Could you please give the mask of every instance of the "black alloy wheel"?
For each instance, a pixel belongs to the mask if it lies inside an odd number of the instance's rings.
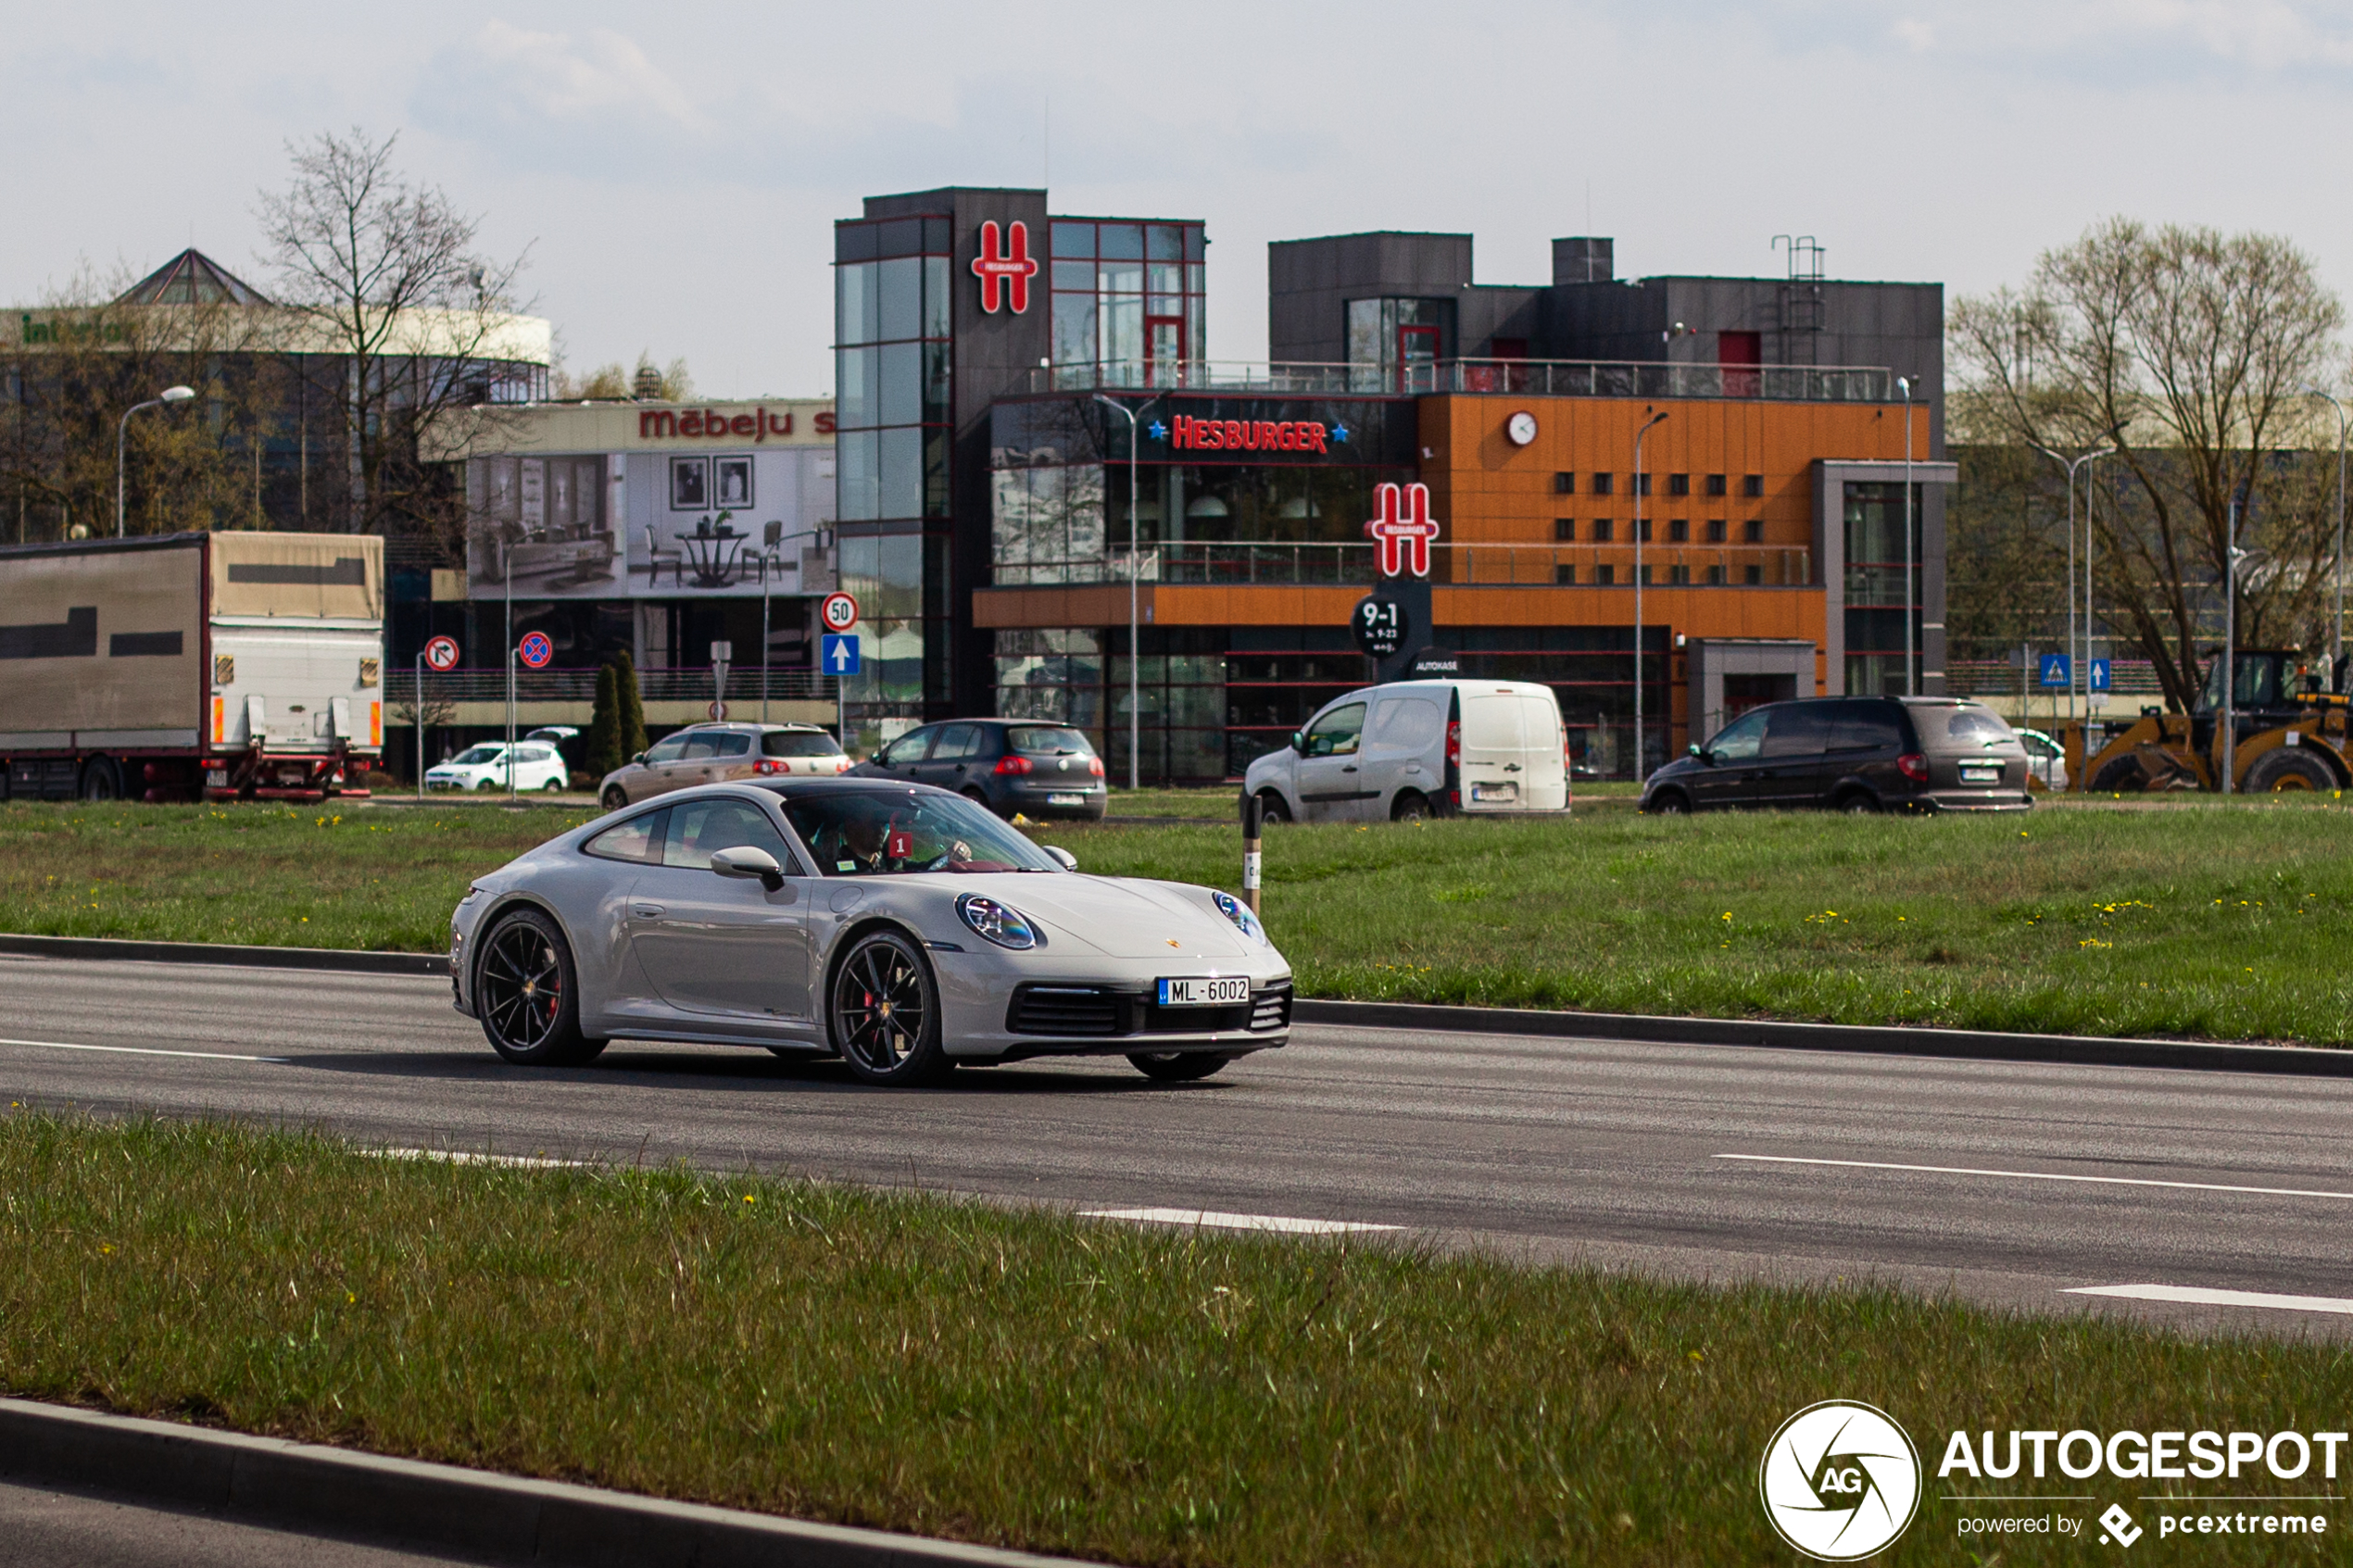
[[[628,796],[616,784],[608,788],[602,793],[600,803],[604,810],[609,813],[622,809],[629,804]]]
[[[1128,1053],[1127,1060],[1137,1070],[1154,1081],[1171,1083],[1199,1081],[1218,1073],[1233,1060],[1231,1056],[1214,1052],[1195,1051],[1191,1052]]]
[[[601,1052],[607,1042],[584,1037],[579,1028],[576,972],[567,942],[552,919],[538,911],[523,909],[501,918],[481,947],[476,972],[476,1007],[488,1042],[507,1062],[528,1066],[565,1066],[585,1064]]]
[[[943,1049],[937,989],[924,957],[909,939],[893,930],[875,930],[859,939],[837,965],[830,989],[829,1023],[831,1041],[855,1076],[869,1084],[893,1086],[932,1082],[954,1065]]]

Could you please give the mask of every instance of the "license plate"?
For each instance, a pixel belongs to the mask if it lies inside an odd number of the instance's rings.
[[[1221,978],[1187,977],[1183,978],[1163,978],[1158,981],[1158,1004],[1164,1007],[1216,1006],[1244,1004],[1250,1000],[1250,984],[1246,977]]]
[[[1989,765],[1965,765],[1960,768],[1960,780],[1966,784],[1995,784],[2000,782],[2002,775],[2001,767]]]
[[[228,772],[226,769],[213,769],[208,771],[207,781],[208,787],[226,787],[228,784]]]
[[[1472,789],[1473,801],[1513,801],[1517,799],[1518,786],[1515,782],[1498,784],[1473,784]]]
[[[1048,800],[1049,805],[1060,807],[1074,807],[1085,804],[1087,797],[1079,794],[1049,794]]]

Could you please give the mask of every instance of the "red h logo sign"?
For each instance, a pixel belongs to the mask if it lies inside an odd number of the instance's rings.
[[[999,312],[1003,292],[1009,292],[1012,313],[1026,313],[1030,278],[1039,270],[1039,263],[1026,255],[1026,223],[1018,220],[1010,224],[1010,250],[1001,249],[1000,226],[996,220],[986,220],[981,227],[981,255],[971,262],[971,270],[981,280],[983,312],[992,314]]]
[[[1379,516],[1365,524],[1365,533],[1379,543],[1379,571],[1383,576],[1398,576],[1408,569],[1416,576],[1429,575],[1429,547],[1441,532],[1439,525],[1428,517],[1428,492],[1426,484],[1417,482],[1404,487],[1401,516],[1401,489],[1397,483],[1385,483],[1376,488]]]

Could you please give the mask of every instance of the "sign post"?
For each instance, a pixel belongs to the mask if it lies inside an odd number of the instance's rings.
[[[1263,800],[1245,787],[1240,803],[1243,847],[1243,883],[1245,901],[1254,915],[1261,912]]]
[[[825,596],[820,607],[820,619],[824,633],[822,638],[822,665],[836,679],[837,709],[837,736],[843,753],[848,755],[849,744],[846,722],[846,690],[842,682],[849,676],[860,673],[860,640],[849,634],[859,620],[860,609],[855,597],[838,590]]]
[[[1378,679],[1383,682],[1398,679],[1417,646],[1414,639],[1433,626],[1430,572],[1432,548],[1441,530],[1429,514],[1429,496],[1426,484],[1384,483],[1376,488],[1377,516],[1364,523],[1365,533],[1376,543],[1376,578],[1372,596],[1360,603],[1351,623],[1362,650],[1377,660]]]
[[[712,721],[724,721],[726,717],[725,689],[729,668],[732,661],[732,641],[712,641],[708,647],[714,676],[714,698],[709,709]]]
[[[429,665],[437,674],[455,669],[459,658],[459,645],[448,636],[434,636],[428,640],[418,657],[414,710],[418,771],[417,792],[421,803],[425,797],[425,722],[424,670]]]
[[[516,796],[516,662],[536,671],[547,668],[553,657],[552,642],[545,633],[531,632],[509,654],[509,705],[506,751],[503,759],[510,802]]]

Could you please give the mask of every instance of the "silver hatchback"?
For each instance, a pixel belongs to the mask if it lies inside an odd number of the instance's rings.
[[[674,790],[705,784],[777,777],[833,777],[848,771],[852,764],[832,734],[815,725],[719,722],[693,724],[670,734],[605,778],[599,787],[600,804],[610,811]]]

